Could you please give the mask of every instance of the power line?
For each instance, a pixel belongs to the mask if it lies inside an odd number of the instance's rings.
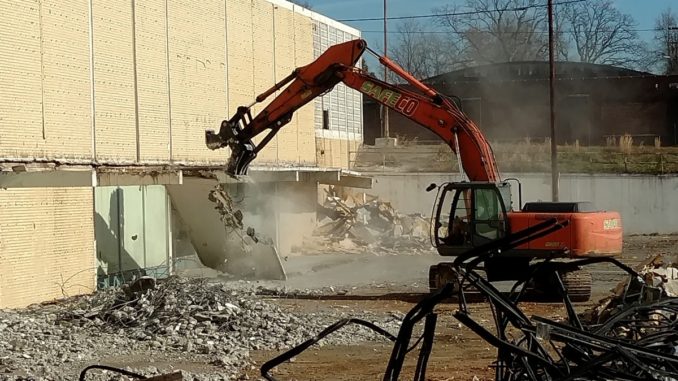
[[[463,34],[468,33],[463,31],[445,31],[439,30],[441,31],[388,31],[387,34]],[[548,31],[508,31],[504,32],[498,31],[485,31],[477,30],[472,33],[481,33],[504,34],[548,34]],[[650,28],[648,29],[628,29],[625,31],[634,32],[653,32],[666,30],[663,28]],[[383,34],[383,30],[361,30],[361,33],[376,33]],[[581,33],[590,32],[616,32],[611,30],[582,30]],[[556,31],[556,34],[563,33],[572,34],[576,32],[572,30],[565,30],[563,31]]]
[[[428,14],[422,15],[404,16],[386,17],[387,20],[396,20],[411,19],[428,18],[450,16],[457,16],[481,14],[500,12],[523,11],[528,9],[541,8],[547,8],[546,4],[541,5],[534,5],[519,7],[499,9],[458,12],[450,13]],[[336,20],[342,22],[351,22],[374,21],[382,21],[385,17],[375,17],[371,18],[341,19]],[[566,1],[557,2],[552,5],[564,5],[585,2],[589,0],[568,0]]]

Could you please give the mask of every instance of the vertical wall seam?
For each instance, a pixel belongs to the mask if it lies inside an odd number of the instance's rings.
[[[251,44],[252,70],[251,74],[252,82],[252,88],[253,92],[252,95],[253,99],[256,98],[256,94],[257,90],[256,91],[255,75],[256,61],[254,57],[255,48],[254,27],[254,0],[250,0],[250,24],[252,27],[250,28],[251,32]]]
[[[296,30],[296,20],[297,12],[296,8],[297,6],[293,4],[292,6],[293,10],[292,18],[293,36],[292,43],[293,41],[293,66],[294,68],[298,67],[297,58]],[[296,113],[295,115],[296,123],[295,129],[296,127],[296,143],[297,161],[297,165],[301,165],[301,157],[299,143],[299,131],[300,129],[299,122],[300,124],[299,117]]]
[[[90,107],[91,117],[91,129],[92,141],[91,145],[92,153],[92,160],[96,163],[96,129],[95,88],[94,46],[93,33],[93,0],[89,0],[88,4],[89,10],[89,43],[90,65],[90,89],[91,103]]]
[[[45,140],[46,138],[45,123],[45,109],[44,102],[45,104],[44,91],[45,74],[44,63],[44,38],[43,27],[42,0],[39,0],[38,3],[39,24],[40,56],[40,64],[41,72],[40,76],[41,108],[41,119],[42,139]]]
[[[171,202],[166,186],[163,186],[163,194],[165,198],[165,210],[167,225],[167,229],[165,229],[166,235],[166,242],[167,246],[166,257],[168,272],[168,274],[172,275],[174,270],[173,256],[174,256],[173,223],[173,216]]]
[[[147,192],[148,186],[140,186],[141,193],[142,199],[142,222],[143,230],[142,228],[143,250],[143,268],[148,268],[148,259],[147,236],[147,221],[146,217],[147,211]]]
[[[133,75],[134,100],[135,108],[135,121],[136,143],[136,161],[138,164],[141,160],[140,153],[141,144],[140,146],[139,107],[138,84],[137,46],[136,45],[136,29],[135,0],[131,0],[131,12],[132,34],[132,53]]]
[[[95,217],[96,213],[96,199],[97,201],[96,192],[96,186],[91,187],[92,197],[92,215],[91,213],[93,219],[91,224],[93,241],[94,261],[93,265],[96,269],[98,262],[97,242],[96,229],[96,221]],[[96,272],[95,271],[93,290],[97,290],[98,288]]]
[[[227,6],[228,0],[224,0],[224,48],[225,46],[224,53],[225,86],[226,108],[226,117],[230,117],[230,113],[229,82],[229,74],[230,72],[228,64],[229,63],[228,56],[228,15]]]
[[[351,149],[350,147],[351,141],[351,137],[349,129],[348,113],[347,112],[349,106],[347,102],[348,90],[347,86],[342,86],[343,98],[345,106],[345,125],[346,133],[347,153],[347,157],[346,168],[350,170],[350,153]]]
[[[173,142],[172,119],[172,111],[171,88],[170,72],[169,33],[169,11],[168,0],[165,0],[165,32],[166,42],[165,46],[166,52],[166,74],[167,86],[168,108],[168,115],[169,151],[169,159],[170,165],[173,161]]]
[[[276,20],[275,15],[277,7],[275,4],[271,3],[272,11],[272,22],[273,44],[273,83],[277,83],[277,74],[276,67],[277,69],[276,54]],[[278,164],[280,163],[279,152],[280,147],[278,135],[276,134],[275,138],[276,158],[275,163]],[[276,96],[280,93],[276,90]]]
[[[123,189],[120,187],[116,187],[115,191],[116,197],[116,206],[117,222],[116,226],[118,243],[118,253],[117,268],[114,273],[118,273],[122,271],[122,254],[125,250],[124,241],[124,220],[123,209],[121,208],[123,199],[122,195]],[[110,269],[109,272],[110,275]]]

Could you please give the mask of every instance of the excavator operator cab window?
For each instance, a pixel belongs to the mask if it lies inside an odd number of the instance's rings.
[[[502,229],[504,225],[503,221],[504,215],[502,210],[501,197],[496,188],[480,188],[474,190],[474,225],[475,229],[474,240],[474,245],[482,244],[488,241],[503,237],[505,232]]]
[[[471,190],[467,188],[457,188],[455,184],[451,183],[442,187],[438,198],[437,207],[435,238],[436,246],[440,247],[443,246],[448,247],[450,246],[471,248],[471,231],[470,222],[472,215],[471,210]]]
[[[435,242],[441,255],[456,255],[470,248],[504,236],[507,232],[506,211],[506,200],[510,200],[510,189],[503,189],[505,184],[471,183],[450,183],[442,186],[438,198],[436,215]]]

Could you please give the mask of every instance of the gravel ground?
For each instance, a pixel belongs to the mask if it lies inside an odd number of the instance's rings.
[[[297,314],[287,311],[257,295],[261,291],[244,282],[215,283],[202,279],[190,279],[173,277],[157,283],[154,288],[135,292],[125,289],[102,291],[90,296],[79,297],[48,305],[34,306],[26,309],[0,312],[0,377],[4,380],[74,380],[82,367],[75,365],[99,363],[103,355],[145,353],[155,357],[175,354],[180,358],[199,357],[219,370],[210,369],[210,374],[193,374],[189,380],[233,379],[250,365],[248,352],[258,350],[281,350],[302,342],[339,318],[358,315],[396,333],[402,315],[367,313],[352,310],[341,313],[325,313]],[[380,338],[363,328],[354,327],[348,329],[326,341],[323,345],[351,345]],[[140,369],[141,373],[148,375],[168,371],[154,366]]]
[[[287,282],[249,282],[183,277],[173,277],[144,292],[129,289],[107,290],[94,294],[17,310],[0,310],[0,380],[75,380],[82,369],[91,364],[106,364],[135,370],[145,375],[164,373],[177,369],[185,370],[185,380],[224,380],[256,377],[259,363],[308,338],[341,318],[358,317],[371,321],[393,333],[397,332],[401,318],[412,306],[412,299],[403,300],[403,292],[425,292],[427,265],[441,261],[440,257],[432,255],[324,255],[290,258],[285,262],[290,278]],[[334,370],[332,380],[380,379],[391,345],[365,329],[350,328],[335,335],[294,364],[284,379],[314,380],[327,378],[328,371]],[[450,321],[436,338],[437,353],[432,359],[430,379],[435,380],[491,378],[494,352],[480,339]],[[627,237],[622,260],[632,266],[654,253],[676,254],[678,235]],[[618,270],[601,266],[592,269],[594,280],[594,300],[605,295],[623,276]],[[529,313],[552,318],[564,314],[559,305],[528,304]],[[108,380],[126,379],[99,373],[87,379]],[[289,292],[303,297],[284,298]],[[593,301],[577,306],[582,309],[592,305]],[[473,307],[482,310],[483,304]]]

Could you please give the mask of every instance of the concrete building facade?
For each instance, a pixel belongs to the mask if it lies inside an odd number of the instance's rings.
[[[0,231],[0,307],[14,307],[84,292],[119,281],[115,274],[149,268],[155,273],[170,272],[176,243],[172,235],[179,208],[166,188],[196,185],[182,192],[196,192],[207,184],[212,186],[228,155],[227,150],[209,151],[204,144],[204,130],[218,129],[220,122],[299,66],[306,65],[331,44],[360,37],[359,31],[283,0],[161,0],[114,2],[99,0],[20,0],[0,3]],[[346,171],[349,151],[362,141],[361,95],[343,87],[339,87],[296,112],[290,124],[281,130],[257,158],[252,175],[292,194],[314,194],[318,184],[344,184],[369,186],[369,180]],[[277,217],[311,219],[305,204],[299,218],[289,206]],[[330,115],[330,127],[322,123],[324,111]],[[286,237],[275,224],[272,235]],[[265,103],[253,106],[253,114],[262,110]]]

